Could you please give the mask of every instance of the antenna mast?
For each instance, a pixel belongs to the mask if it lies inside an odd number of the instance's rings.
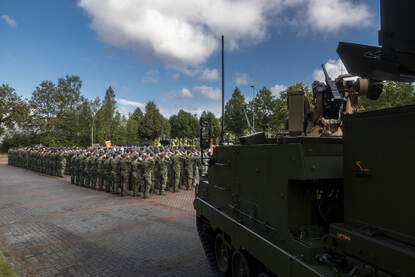
[[[222,117],[221,126],[221,139],[220,144],[223,144],[224,142],[224,38],[223,34],[221,38],[222,42]]]

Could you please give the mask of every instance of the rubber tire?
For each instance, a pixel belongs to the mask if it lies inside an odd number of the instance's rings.
[[[218,271],[224,275],[225,275],[229,272],[230,266],[231,257],[230,254],[230,250],[226,244],[224,239],[222,235],[218,234],[215,239],[215,245],[214,243],[215,251],[215,257]],[[226,255],[226,261],[222,262],[219,256],[220,255]]]
[[[208,221],[202,218],[197,217],[196,219],[196,223],[199,236],[210,267],[214,275],[219,276],[225,276],[227,275],[221,273],[218,269],[215,252],[214,247],[214,243],[216,236],[215,237],[215,232],[212,230]]]
[[[242,252],[238,251],[235,251],[232,256],[232,277],[250,277],[250,273],[249,266],[247,260],[245,256]],[[243,272],[241,270],[242,268]]]

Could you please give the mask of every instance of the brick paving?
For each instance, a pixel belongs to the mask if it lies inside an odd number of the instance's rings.
[[[197,234],[195,224],[195,214],[192,204],[194,197],[194,191],[182,191],[178,193],[169,193],[163,196],[153,195],[148,199],[129,197],[121,197],[107,193],[71,185],[68,177],[61,178],[42,175],[38,173],[7,165],[7,159],[0,159],[0,248],[9,260],[19,276],[156,276],[212,276],[210,271]]]

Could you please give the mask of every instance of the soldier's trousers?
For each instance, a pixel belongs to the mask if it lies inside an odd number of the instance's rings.
[[[96,188],[97,179],[97,175],[96,171],[94,171],[91,173],[90,180],[90,187],[94,189]]]
[[[112,187],[112,175],[108,174],[105,174],[104,177],[104,181],[103,179],[105,190],[106,192],[110,192]]]
[[[174,170],[173,173],[173,191],[175,192],[179,190],[180,181],[181,177],[180,170]]]
[[[161,172],[160,189],[160,193],[164,192],[166,189],[168,179],[168,175],[167,171],[165,172]]]
[[[151,181],[152,183],[151,175],[145,175],[144,178],[144,183],[143,194],[143,198],[147,198],[150,193],[151,187]]]
[[[119,186],[120,188],[120,175],[116,173],[112,173],[112,191],[115,193],[119,192],[118,191]]]
[[[135,196],[139,193],[141,185],[141,179],[137,176],[134,173],[131,177],[131,185],[133,192],[134,196]]]
[[[187,172],[186,176],[186,180],[185,184],[186,190],[189,190],[191,187],[193,183],[193,171],[189,172]]]
[[[76,176],[74,172],[71,172],[71,184],[75,184],[75,176]]]
[[[97,172],[98,182],[98,186],[99,190],[102,190],[104,185],[104,177],[103,172]]]
[[[121,193],[125,193],[128,190],[129,186],[129,175],[121,175]]]

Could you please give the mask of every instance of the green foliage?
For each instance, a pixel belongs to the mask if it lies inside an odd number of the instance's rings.
[[[382,109],[407,105],[415,104],[415,88],[414,84],[410,83],[402,83],[396,82],[388,81],[384,82],[384,86],[383,91],[381,95],[378,100],[371,100],[365,97],[359,97],[359,111],[369,111]]]
[[[243,134],[247,128],[247,125],[242,109],[246,107],[245,99],[238,88],[236,86],[231,98],[225,105],[224,118],[225,125],[226,131],[236,136],[239,136]]]
[[[211,132],[212,138],[220,138],[221,132],[221,123],[219,119],[211,112],[205,111],[204,110],[201,116],[204,117],[210,118],[211,126]]]
[[[145,114],[139,122],[138,135],[142,138],[148,140],[154,141],[154,140],[162,135],[168,135],[170,129],[170,125],[168,120],[162,116],[159,110],[154,102],[151,101],[146,104],[145,110]]]
[[[13,270],[10,264],[1,252],[0,253],[0,276],[7,277],[16,277],[16,275]]]
[[[13,130],[17,126],[22,125],[27,118],[29,111],[27,104],[16,94],[14,89],[5,84],[0,86],[0,137],[4,134],[5,129],[9,130]]]
[[[177,115],[170,116],[169,122],[171,127],[171,138],[195,138],[199,136],[199,131],[200,129],[199,122],[196,116],[191,114],[191,113],[180,110]]]

